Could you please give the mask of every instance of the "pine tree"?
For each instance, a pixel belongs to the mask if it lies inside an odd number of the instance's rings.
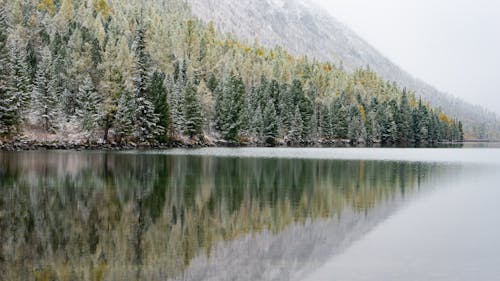
[[[360,113],[358,108],[356,107],[358,106],[351,106],[349,121],[348,132],[348,137],[352,145],[353,144],[357,144],[360,139],[362,138],[363,134],[363,126]]]
[[[190,82],[188,82],[185,88],[184,116],[185,124],[184,133],[192,138],[199,137],[202,133],[203,120],[200,102],[197,93],[195,86]]]
[[[406,144],[410,143],[413,137],[412,136],[411,131],[412,117],[411,110],[408,99],[408,95],[405,88],[404,90],[401,99],[399,115],[398,125],[400,134],[399,139],[400,142]]]
[[[118,103],[117,110],[114,121],[115,127],[115,131],[116,137],[119,142],[123,142],[123,140],[129,137],[133,133],[134,129],[133,121],[134,119],[134,112],[135,114],[133,103],[134,103],[132,95],[127,91],[123,91],[120,96]]]
[[[171,123],[169,133],[172,137],[180,135],[183,133],[185,124],[184,115],[184,89],[188,81],[187,74],[187,62],[185,59],[182,64],[177,61],[174,62],[174,67],[173,80],[169,76],[166,80],[167,85],[166,86],[170,89],[167,98],[170,114],[169,118]]]
[[[217,113],[217,123],[219,129],[226,140],[236,141],[242,128],[243,120],[242,118],[245,105],[245,87],[241,78],[233,75],[223,88],[222,97],[218,97],[216,107],[221,111]]]
[[[334,138],[337,139],[346,139],[348,136],[348,116],[347,111],[343,103],[344,97],[342,96],[334,101],[333,114],[332,122],[334,134]]]
[[[322,106],[321,115],[321,134],[324,139],[328,141],[332,139],[333,137],[332,116],[331,111],[327,105],[323,105],[325,106]]]
[[[464,135],[463,124],[460,120],[458,123],[459,136],[458,140],[459,142],[463,142],[464,140]]]
[[[115,62],[120,60],[118,52],[119,40],[115,39],[110,39],[106,46],[105,52],[102,59],[102,63],[98,67],[98,71],[101,75],[98,86],[98,91],[102,97],[102,104],[101,108],[102,112],[102,124],[104,131],[103,139],[106,143],[109,137],[109,132],[114,125],[115,115],[117,111],[119,98],[122,92],[126,89],[125,74],[121,66]],[[121,61],[122,64],[126,62]]]
[[[9,83],[15,97],[16,102],[16,106],[18,109],[18,118],[19,122],[23,119],[23,115],[27,112],[26,111],[29,107],[30,102],[31,98],[31,84],[30,86],[28,67],[25,60],[26,57],[25,48],[22,44],[20,39],[11,40],[9,50],[10,48],[10,74]]]
[[[11,73],[13,66],[11,65],[10,54],[8,46],[8,31],[10,28],[7,20],[7,16],[3,4],[0,8],[0,136],[10,135],[19,121],[18,114],[18,109],[16,100],[15,91],[10,83]]]
[[[269,144],[274,144],[275,140],[278,136],[278,119],[275,108],[274,104],[271,102],[269,102],[266,107],[263,114],[264,132],[264,134],[265,142]]]
[[[302,129],[302,135],[303,139],[305,139],[310,135],[314,132],[313,131],[315,121],[313,120],[314,112],[314,107],[313,103],[309,97],[305,96],[303,96],[299,104],[300,114],[301,112],[301,118],[303,122]]]
[[[207,83],[207,87],[209,88],[211,92],[215,92],[215,90],[217,87],[219,82],[218,81],[214,74],[212,73]]]
[[[250,124],[251,130],[251,135],[255,138],[260,142],[262,140],[264,132],[264,123],[262,111],[260,105],[258,105],[257,108],[254,113]]]
[[[135,127],[134,134],[137,139],[141,142],[151,142],[155,140],[157,136],[161,134],[164,128],[158,125],[159,119],[154,110],[154,105],[149,99],[147,92],[148,78],[148,73],[149,57],[146,51],[146,41],[145,43],[146,30],[141,21],[136,31],[134,43],[135,53],[135,71],[133,79],[134,87],[134,107],[135,111],[134,118]]]
[[[303,140],[303,126],[302,114],[301,114],[299,106],[297,105],[292,119],[291,122],[291,129],[289,138],[291,142],[297,144],[302,142]]]
[[[165,85],[165,81],[166,77],[164,73],[159,71],[155,71],[152,76],[149,83],[148,90],[148,94],[149,98],[153,103],[155,109],[155,113],[158,117],[158,125],[164,128],[170,128],[170,116],[169,107],[167,102],[168,94],[167,89]],[[160,134],[157,141],[163,142],[167,141],[165,134]]]
[[[102,119],[102,108],[101,110],[102,101],[100,97],[95,88],[90,76],[87,76],[84,80],[82,84],[79,88],[78,101],[79,99],[80,108],[77,114],[81,123],[82,128],[87,131],[92,132],[99,127],[99,123]]]
[[[48,48],[44,48],[41,53],[41,60],[39,65],[33,90],[34,106],[34,112],[37,117],[39,123],[46,132],[55,133],[57,128],[57,123],[59,116],[58,98],[55,94],[54,85],[52,74],[52,61],[50,52]]]

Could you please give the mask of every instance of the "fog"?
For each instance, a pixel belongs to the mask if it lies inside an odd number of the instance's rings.
[[[424,0],[308,0],[323,6],[335,17],[347,25],[394,62],[413,75],[431,84],[440,90],[500,113],[500,92],[496,83],[500,78],[500,1],[482,0],[471,1],[459,0],[444,0],[440,1]]]

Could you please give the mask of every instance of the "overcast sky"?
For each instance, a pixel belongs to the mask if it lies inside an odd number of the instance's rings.
[[[444,91],[470,102],[482,105],[500,114],[500,0],[494,0],[330,0],[309,0],[324,6],[335,17],[347,25],[389,58],[413,75]]]

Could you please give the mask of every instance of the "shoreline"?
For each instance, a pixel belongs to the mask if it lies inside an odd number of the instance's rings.
[[[383,144],[379,143],[367,144],[366,143],[352,144],[347,141],[309,142],[305,142],[297,144],[293,144],[282,142],[278,142],[273,145],[250,142],[235,143],[224,141],[187,143],[180,141],[176,141],[166,144],[148,144],[144,143],[140,144],[132,143],[123,144],[111,143],[78,143],[58,141],[35,141],[15,140],[17,141],[0,142],[0,151],[4,152],[29,151],[54,151],[58,150],[63,151],[120,151],[143,150],[156,150],[182,148],[187,149],[226,147],[242,148],[247,147],[274,147],[305,148],[309,147],[324,148],[415,148],[453,148],[462,147],[467,144],[476,144],[479,142],[444,142],[433,144],[409,144],[405,145],[399,144]],[[497,143],[491,141],[481,143],[490,144]]]

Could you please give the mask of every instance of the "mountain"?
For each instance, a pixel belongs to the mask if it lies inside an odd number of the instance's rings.
[[[481,107],[470,104],[448,94],[440,92],[432,86],[412,76],[384,56],[350,29],[323,10],[306,0],[242,0],[238,1],[226,0],[186,0],[190,3],[193,14],[207,22],[212,21],[219,30],[226,33],[236,34],[240,39],[251,41],[255,40],[267,47],[282,46],[295,55],[305,55],[326,61],[331,61],[351,72],[359,68],[368,67],[386,80],[397,82],[401,86],[411,90],[435,107],[440,107],[447,114],[453,117],[464,121],[467,135],[471,138],[489,139],[499,137],[500,123],[497,115]]]

